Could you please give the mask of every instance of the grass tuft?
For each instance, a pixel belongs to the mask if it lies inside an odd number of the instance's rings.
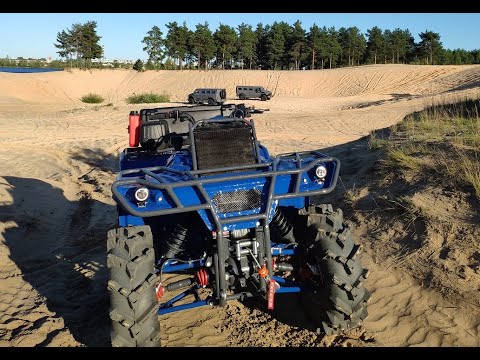
[[[165,94],[147,93],[144,93],[140,94],[134,94],[127,98],[126,101],[129,104],[150,103],[161,103],[170,102],[170,100],[169,95]]]
[[[368,145],[371,150],[384,149],[387,156],[382,163],[385,169],[396,171],[401,169],[413,175],[424,177],[431,181],[453,185],[459,188],[470,188],[476,197],[480,200],[480,164],[479,160],[480,146],[480,99],[458,99],[454,102],[433,104],[423,110],[408,115],[398,124],[392,127],[388,138],[383,138],[373,131],[368,137]]]
[[[104,98],[98,94],[90,93],[83,96],[82,95],[81,101],[85,103],[89,103],[96,104],[100,103],[104,101]]]

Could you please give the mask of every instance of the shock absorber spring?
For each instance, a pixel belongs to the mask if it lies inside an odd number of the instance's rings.
[[[175,258],[179,256],[186,248],[186,242],[188,234],[188,227],[182,224],[178,223],[173,226],[173,228],[167,239],[161,243],[161,248],[162,252],[166,258]]]
[[[199,286],[205,287],[208,286],[209,282],[209,275],[206,269],[205,268],[200,268],[197,272],[196,271],[195,278]]]
[[[289,242],[290,243],[296,243],[293,232],[293,227],[280,208],[276,207],[275,213],[271,222],[272,227],[280,238],[281,239]]]

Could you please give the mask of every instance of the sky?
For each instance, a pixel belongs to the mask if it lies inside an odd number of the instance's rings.
[[[308,30],[312,24],[336,28],[356,26],[364,33],[373,26],[378,26],[383,29],[409,29],[414,37],[415,41],[419,41],[418,33],[428,30],[440,33],[444,48],[451,49],[462,48],[468,50],[480,48],[480,14],[442,13],[429,14],[401,13],[356,13],[352,14],[346,13],[189,13],[137,13],[133,14],[121,13],[86,13],[40,13],[36,14],[30,13],[1,13],[0,18],[0,33],[2,37],[0,44],[0,58],[10,57],[39,58],[59,58],[54,45],[57,33],[70,27],[75,23],[84,23],[88,21],[97,21],[97,32],[101,37],[100,43],[104,48],[104,55],[107,60],[120,59],[146,59],[147,55],[142,49],[144,44],[140,42],[148,31],[155,25],[159,27],[165,36],[167,32],[165,24],[176,20],[180,25],[185,20],[189,29],[195,29],[195,25],[207,21],[211,29],[215,30],[220,22],[235,27],[242,23],[250,24],[255,28],[257,23],[271,24],[275,21],[285,21],[292,25],[298,18],[302,23],[303,28]]]

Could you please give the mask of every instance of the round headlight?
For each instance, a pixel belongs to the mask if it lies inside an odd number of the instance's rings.
[[[318,178],[322,179],[326,177],[327,175],[327,169],[324,165],[320,165],[315,169],[315,173]]]
[[[142,202],[146,201],[149,195],[149,190],[146,188],[143,187],[138,189],[135,192],[135,199],[140,202]]]

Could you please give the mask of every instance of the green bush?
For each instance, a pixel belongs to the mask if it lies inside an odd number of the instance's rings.
[[[104,98],[98,94],[90,93],[86,95],[84,95],[81,99],[81,101],[85,103],[92,103],[96,104],[100,103],[104,101]]]
[[[143,62],[139,59],[134,63],[133,68],[133,69],[138,71],[142,71],[144,70],[144,66]]]
[[[165,94],[145,93],[141,93],[143,94],[134,94],[127,98],[126,101],[129,104],[150,103],[161,103],[170,102],[169,95]]]

